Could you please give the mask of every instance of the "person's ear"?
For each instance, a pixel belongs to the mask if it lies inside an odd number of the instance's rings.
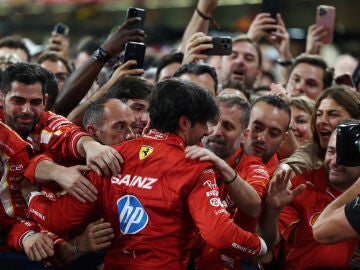
[[[86,129],[86,132],[90,134],[90,136],[96,140],[98,140],[98,137],[96,133],[98,129],[97,128],[96,126],[92,125],[87,125],[85,129]]]
[[[243,131],[242,139],[241,137],[241,142],[242,144],[245,143],[246,140],[248,139],[250,130],[251,129],[247,128]]]
[[[45,94],[44,97],[43,104],[45,107],[48,101],[48,94]]]
[[[186,116],[181,116],[178,121],[179,130],[182,131],[187,131],[190,127],[191,129],[191,123],[190,119]]]

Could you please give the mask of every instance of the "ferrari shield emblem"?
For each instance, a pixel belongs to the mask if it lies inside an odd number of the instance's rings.
[[[154,150],[153,148],[149,146],[144,145],[142,146],[141,147],[141,148],[139,152],[139,159],[141,160],[145,158],[150,155],[153,151]]]

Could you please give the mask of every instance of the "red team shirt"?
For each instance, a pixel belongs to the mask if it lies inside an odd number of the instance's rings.
[[[238,173],[240,177],[246,181],[255,189],[262,201],[265,199],[267,187],[270,179],[270,176],[265,166],[262,162],[260,157],[245,154],[240,146],[238,150],[233,156],[228,164],[234,168]],[[224,255],[211,245],[206,244],[200,257],[196,260],[198,269],[220,269],[224,270],[229,269],[241,269],[241,258],[236,258]],[[234,222],[244,230],[254,232],[258,219],[250,217],[236,208],[235,203],[231,200],[226,185],[220,181],[219,186],[219,196],[223,202],[223,203],[227,205],[227,210],[230,214],[230,217],[234,219]]]
[[[23,176],[24,168],[29,161],[30,145],[19,137],[12,129],[0,121],[0,169],[1,173],[0,190],[0,198],[1,202],[0,207],[0,231],[8,234],[7,242],[8,246],[18,251],[22,251],[22,241],[24,236],[31,231],[38,231],[39,229],[34,222],[27,220],[29,216],[27,213],[27,205],[20,192],[20,182]],[[1,247],[0,249],[8,249],[5,247]]]
[[[330,268],[343,268],[347,269],[356,244],[358,240],[345,241],[337,244],[327,245],[321,244],[314,240],[312,230],[312,226],[325,207],[342,193],[330,187],[328,183],[328,177],[325,170],[322,166],[320,169],[313,170],[293,178],[292,183],[294,187],[302,183],[306,184],[306,189],[299,195],[287,206],[282,209],[279,221],[279,231],[283,239],[283,257],[281,261],[281,269],[289,269],[293,270],[325,267]]]
[[[135,140],[128,141],[114,147],[123,157],[125,161],[123,165],[121,174],[115,177],[103,178],[91,171],[88,176],[99,192],[98,199],[95,203],[80,203],[69,195],[65,195],[55,202],[51,202],[43,196],[32,196],[29,205],[29,210],[37,221],[49,229],[58,233],[69,230],[74,226],[83,222],[89,213],[98,205],[101,209],[102,216],[111,223],[116,235],[112,245],[107,251],[105,259],[105,269],[141,269],[185,269],[191,244],[191,235],[196,225],[205,240],[210,244],[229,255],[254,256],[264,253],[264,247],[259,237],[251,233],[243,231],[230,220],[224,205],[218,197],[218,191],[211,163],[185,159],[185,145],[181,138],[173,134],[165,134],[152,130],[149,134]]]

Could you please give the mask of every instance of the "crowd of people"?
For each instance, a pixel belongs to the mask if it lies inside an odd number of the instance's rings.
[[[331,68],[320,54],[321,38],[328,30],[315,25],[309,26],[305,51],[296,56],[291,53],[290,38],[280,13],[274,20],[268,13],[258,13],[246,33],[239,33],[232,38],[232,51],[230,55],[209,55],[203,52],[213,47],[209,30],[218,0],[198,0],[197,6],[185,30],[179,47],[158,59],[150,69],[137,68],[135,59],[122,63],[124,49],[128,41],[145,42],[145,30],[132,28],[141,18],[130,18],[110,33],[104,42],[87,41],[78,51],[76,58],[71,57],[68,36],[54,32],[46,49],[37,55],[31,55],[21,36],[10,36],[0,39],[0,154],[1,159],[0,210],[0,269],[17,269],[239,269],[355,269],[358,265],[359,216],[358,211],[360,166],[339,165],[337,157],[337,142],[340,138],[339,125],[360,124],[360,94],[357,87],[336,82],[335,77],[355,70],[358,60],[348,55],[339,57],[337,64]],[[280,73],[276,76],[265,68],[259,42],[265,40],[278,51]]]

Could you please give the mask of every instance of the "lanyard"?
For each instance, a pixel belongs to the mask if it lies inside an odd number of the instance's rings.
[[[235,161],[231,167],[235,170],[235,169],[240,162],[243,155],[244,151],[240,151],[242,152],[236,157]],[[224,181],[220,178],[219,180],[218,178],[216,182],[218,186]]]

